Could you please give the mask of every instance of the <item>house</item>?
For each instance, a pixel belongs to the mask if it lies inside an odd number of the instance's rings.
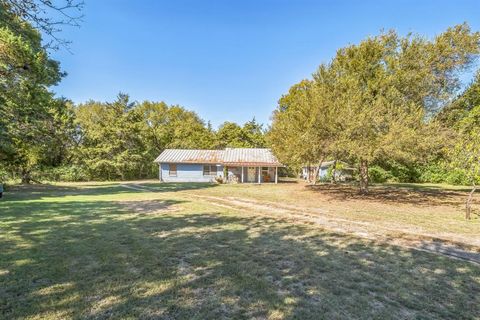
[[[350,168],[348,164],[342,161],[337,161],[336,163],[337,167],[335,177],[337,181],[344,181],[348,180],[352,178],[353,168]],[[324,161],[321,165],[318,171],[318,180],[324,180],[328,179],[329,170],[332,170],[332,167],[335,163],[335,161]],[[306,180],[312,180],[316,170],[316,166],[303,166],[302,169],[301,177]]]
[[[165,182],[213,182],[218,181],[246,183],[255,183],[278,182],[278,168],[283,166],[273,154],[270,149],[262,148],[227,148],[224,150],[212,150],[166,149],[159,155],[155,161],[159,166],[159,180]]]

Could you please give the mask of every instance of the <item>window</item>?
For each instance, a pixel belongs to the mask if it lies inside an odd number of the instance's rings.
[[[262,174],[267,175],[269,174],[269,168],[267,167],[262,167]]]
[[[216,176],[217,174],[217,166],[215,165],[204,165],[203,168],[203,175],[206,176],[213,175],[211,176]]]
[[[169,164],[169,176],[173,176],[176,177],[177,175],[177,165],[175,164]]]

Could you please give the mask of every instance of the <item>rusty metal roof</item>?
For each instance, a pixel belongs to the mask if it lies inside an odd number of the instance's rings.
[[[235,166],[283,166],[273,154],[271,150],[266,148],[227,148],[224,150],[198,150],[176,149],[166,149],[158,156],[155,162],[160,163],[214,163]]]
[[[221,163],[222,161],[223,150],[204,150],[182,149],[166,149],[156,158],[155,162],[162,163]]]
[[[273,154],[271,150],[266,148],[227,148],[224,153],[223,160],[223,164],[228,165],[258,166],[282,166],[282,165]]]

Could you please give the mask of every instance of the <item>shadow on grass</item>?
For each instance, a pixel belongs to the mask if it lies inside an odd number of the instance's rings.
[[[214,187],[216,184],[208,183],[160,183],[134,184],[127,182],[117,182],[119,183],[97,184],[81,184],[77,186],[64,186],[44,184],[20,185],[10,186],[0,201],[6,201],[33,200],[52,197],[59,197],[77,195],[83,196],[96,195],[100,196],[105,195],[143,193],[151,191],[160,192],[175,192],[179,191],[209,188]],[[130,186],[143,186],[149,188],[144,190],[126,187],[123,185]]]
[[[371,186],[369,194],[360,194],[357,186],[353,184],[321,184],[317,185],[307,185],[306,188],[330,196],[335,199],[340,200],[358,199],[363,200],[367,200],[379,202],[391,202],[408,204],[412,204],[420,206],[445,205],[457,206],[464,205],[468,192],[461,190],[444,189],[433,186],[421,186],[405,184],[395,184],[375,185]]]
[[[136,318],[201,319],[236,318],[296,318],[301,319],[338,318],[472,318],[480,313],[480,268],[475,265],[429,254],[376,243],[343,235],[318,231],[309,226],[293,224],[261,217],[245,217],[199,209],[174,200],[160,203],[159,210],[152,210],[149,214],[137,213],[117,202],[42,202],[31,208],[19,202],[5,208],[0,216],[0,318]]]

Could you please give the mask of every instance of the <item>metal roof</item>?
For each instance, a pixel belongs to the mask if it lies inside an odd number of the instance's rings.
[[[266,148],[226,148],[223,158],[223,164],[228,165],[260,166],[282,166],[282,165],[273,154],[271,150]]]
[[[266,148],[227,148],[224,150],[198,150],[176,149],[166,149],[158,156],[155,162],[160,163],[214,163],[235,166],[283,166],[273,154],[271,150]]]
[[[205,150],[183,149],[166,149],[156,158],[155,162],[162,163],[221,163],[222,159],[223,150]]]

